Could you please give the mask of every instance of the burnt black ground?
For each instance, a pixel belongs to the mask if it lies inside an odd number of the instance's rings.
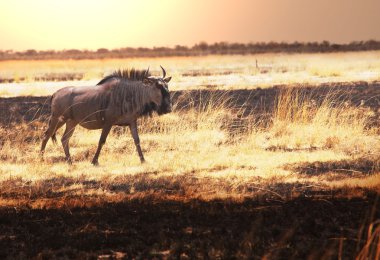
[[[260,258],[267,255],[271,259],[322,259],[336,259],[340,253],[343,258],[352,259],[358,254],[365,242],[368,223],[372,220],[380,218],[380,208],[376,195],[370,194],[362,199],[332,198],[327,200],[308,198],[298,198],[284,202],[272,201],[259,202],[249,198],[243,202],[220,200],[207,202],[194,200],[188,202],[142,199],[113,204],[106,204],[101,207],[62,209],[0,208],[0,258],[17,257],[25,258],[38,257],[42,259],[63,257],[76,258],[95,258],[100,255],[135,257],[139,258],[166,257],[178,258],[182,255],[192,258]]]

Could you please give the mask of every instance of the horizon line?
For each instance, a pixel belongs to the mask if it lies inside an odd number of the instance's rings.
[[[96,48],[76,48],[50,49],[46,49],[30,48],[17,50],[15,49],[0,49],[0,52],[25,52],[33,50],[38,52],[51,51],[61,52],[62,51],[76,50],[81,52],[86,51],[95,52],[99,50],[106,50],[111,51],[125,49],[147,49],[152,50],[161,48],[174,49],[177,47],[182,47],[186,48],[191,49],[197,46],[203,45],[212,46],[216,44],[224,44],[231,45],[235,44],[246,45],[258,45],[281,44],[286,45],[299,44],[303,45],[308,44],[321,44],[326,43],[330,45],[338,45],[340,46],[356,44],[362,44],[371,42],[375,42],[379,43],[380,40],[371,38],[366,40],[354,40],[349,42],[339,43],[326,40],[318,41],[264,41],[257,41],[243,42],[221,41],[217,41],[210,43],[206,41],[200,41],[192,45],[188,45],[178,44],[162,46],[151,46],[153,47],[142,46],[134,47],[130,46],[111,48],[102,47]]]

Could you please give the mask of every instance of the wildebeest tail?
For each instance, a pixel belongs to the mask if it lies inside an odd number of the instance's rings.
[[[53,143],[55,144],[57,143],[56,134],[56,130],[55,130],[51,137]],[[54,97],[54,93],[49,99],[48,103],[49,103],[50,108],[51,108],[51,104]],[[49,127],[51,123],[51,117],[49,120]]]

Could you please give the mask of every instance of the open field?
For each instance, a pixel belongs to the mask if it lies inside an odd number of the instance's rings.
[[[150,66],[152,72],[160,74],[159,65],[163,65],[173,77],[171,84],[172,90],[217,89],[231,90],[236,89],[248,89],[272,87],[276,85],[303,84],[310,84],[315,85],[324,83],[351,82],[363,81],[367,82],[380,81],[380,51],[365,52],[314,54],[262,54],[242,56],[212,56],[190,57],[146,58],[99,60],[60,60],[26,61],[0,61],[0,84],[0,95],[4,97],[24,95],[42,96],[49,95],[58,89],[68,85],[90,85],[95,84],[104,76],[120,68],[136,67],[141,69]]]
[[[50,257],[167,258],[293,258],[328,259],[345,258],[374,259],[380,257],[380,135],[380,52],[357,53],[236,56],[88,61],[14,61],[0,62],[0,77],[14,82],[0,85],[0,246],[0,257]],[[62,146],[49,142],[44,161],[38,155],[40,140],[49,112],[48,97],[55,89],[67,85],[95,84],[105,74],[125,65],[156,69],[162,64],[173,77],[170,87],[173,91],[174,112],[161,117],[156,116],[140,120],[140,139],[147,163],[140,164],[128,129],[115,126],[99,158],[100,166],[94,168],[90,163],[101,132],[77,128],[70,142],[74,165],[65,164]],[[36,79],[37,75],[61,75],[70,74],[81,75],[82,81],[50,82],[54,78]]]

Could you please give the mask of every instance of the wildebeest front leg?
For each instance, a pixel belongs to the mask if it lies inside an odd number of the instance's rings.
[[[107,124],[102,130],[102,131],[99,142],[97,150],[93,159],[92,162],[93,165],[98,165],[98,158],[100,154],[102,147],[105,143],[108,135],[112,127],[112,125],[108,126]]]
[[[137,122],[134,122],[129,125],[132,136],[134,140],[135,145],[139,156],[140,158],[141,163],[144,163],[145,161],[140,145],[140,142],[137,127]]]

